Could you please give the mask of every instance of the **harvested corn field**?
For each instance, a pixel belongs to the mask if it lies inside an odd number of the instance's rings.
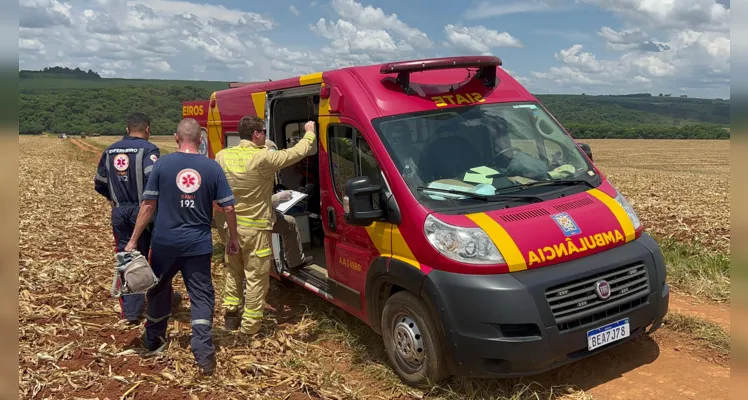
[[[685,243],[691,243],[712,251],[729,254],[730,236],[730,142],[726,140],[715,141],[693,140],[589,140],[595,161],[613,184],[617,186],[630,201],[649,231],[661,238],[669,237]]]
[[[614,399],[626,392],[627,397],[661,397],[728,398],[729,358],[666,326],[651,338],[643,337],[610,351],[530,379],[502,380],[453,379],[433,391],[417,391],[400,384],[385,360],[381,340],[368,327],[302,289],[273,283],[269,296],[266,323],[258,337],[249,338],[220,329],[222,314],[220,297],[224,275],[221,262],[213,263],[217,302],[214,333],[218,351],[219,368],[215,377],[199,378],[189,346],[189,302],[186,298],[169,324],[170,345],[163,355],[145,359],[136,354],[142,326],[129,326],[118,320],[118,303],[109,295],[114,257],[108,205],[92,188],[97,152],[56,138],[21,136],[20,141],[19,196],[20,212],[19,275],[19,397],[26,399],[222,399],[257,398],[280,399],[401,399],[523,398]],[[592,147],[599,159],[609,159],[603,145],[595,142]],[[180,279],[176,280],[176,289],[186,294]]]

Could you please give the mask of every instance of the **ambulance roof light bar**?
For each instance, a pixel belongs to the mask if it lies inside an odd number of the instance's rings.
[[[419,72],[433,70],[461,68],[478,68],[479,70],[476,77],[484,79],[484,85],[487,87],[495,87],[496,81],[496,67],[501,66],[502,62],[500,58],[493,56],[464,56],[460,57],[450,57],[416,60],[387,63],[381,66],[380,73],[383,74],[398,73],[397,82],[408,94],[411,92],[410,83],[410,74],[414,72]]]

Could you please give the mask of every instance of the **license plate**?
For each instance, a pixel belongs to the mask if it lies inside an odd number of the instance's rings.
[[[588,350],[592,350],[613,342],[618,341],[630,336],[629,318],[626,318],[587,332]]]

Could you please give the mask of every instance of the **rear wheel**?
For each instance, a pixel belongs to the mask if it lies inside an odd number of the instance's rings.
[[[382,334],[385,348],[388,356],[398,376],[407,384],[414,387],[422,387],[431,384],[436,384],[447,379],[450,375],[445,362],[445,356],[442,351],[441,343],[436,326],[427,308],[421,299],[408,291],[401,291],[396,293],[387,300],[382,315]]]

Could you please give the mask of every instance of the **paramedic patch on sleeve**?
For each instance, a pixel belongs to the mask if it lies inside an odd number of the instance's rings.
[[[558,214],[551,215],[551,217],[558,226],[567,237],[576,235],[581,234],[581,230],[574,220],[571,217],[568,213],[560,213]]]

